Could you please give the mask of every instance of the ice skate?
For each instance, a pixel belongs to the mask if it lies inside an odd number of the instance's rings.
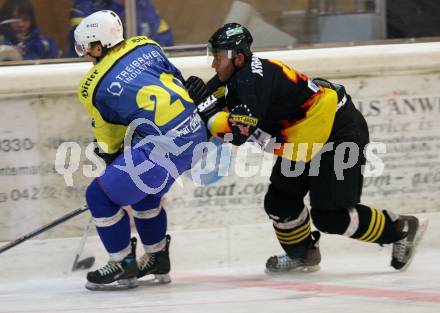
[[[108,264],[92,272],[88,272],[86,288],[93,291],[100,290],[130,289],[138,286],[137,280],[138,270],[135,251],[136,249],[136,238],[133,238],[131,243],[132,252],[119,262],[109,261]]]
[[[321,260],[321,256],[319,246],[320,233],[316,231],[312,233],[312,240],[309,246],[300,253],[299,252],[298,257],[293,258],[285,254],[276,256],[272,256],[267,260],[266,264],[266,268],[265,272],[268,274],[278,274],[290,272],[311,272],[318,271],[320,268],[319,264]]]
[[[169,275],[170,269],[170,260],[169,255],[170,235],[166,235],[166,244],[165,248],[161,251],[154,253],[146,253],[139,259],[138,264],[138,273],[137,277],[140,278],[149,275],[153,275],[152,279],[141,281],[147,284],[164,284],[172,282]]]
[[[404,233],[404,238],[394,243],[393,244],[391,266],[396,269],[402,271],[406,270],[412,261],[418,245],[424,234],[428,225],[428,219],[420,219],[416,217],[412,216],[406,216],[402,215],[397,218],[396,224],[400,231]]]

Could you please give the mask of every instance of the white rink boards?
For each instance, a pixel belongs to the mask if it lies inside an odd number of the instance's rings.
[[[398,213],[427,212],[439,211],[440,204],[440,97],[440,42],[424,43],[292,50],[258,53],[261,57],[279,59],[288,65],[313,77],[321,77],[344,84],[369,123],[371,141],[386,143],[387,153],[380,156],[385,165],[385,171],[379,176],[366,178],[362,202],[373,207],[392,210]],[[0,73],[0,180],[0,240],[10,240],[84,204],[84,191],[91,179],[84,174],[85,148],[93,139],[88,115],[79,103],[76,94],[78,80],[91,68],[90,63],[4,67]],[[270,171],[262,167],[263,154],[248,153],[246,161],[237,164],[257,164],[259,171],[246,178],[237,176],[234,162],[229,176],[212,185],[197,187],[186,179],[183,190],[176,185],[167,196],[166,206],[170,230],[198,229],[259,223],[268,221],[262,205]],[[67,187],[62,175],[54,171],[56,151],[62,142],[77,142],[82,150],[81,162],[73,177],[73,186]],[[205,56],[171,59],[187,77],[195,74],[207,79],[215,73],[207,64]],[[87,220],[80,217],[65,225],[45,233],[41,237],[48,238],[79,236]]]
[[[440,122],[440,94],[438,89],[440,78],[440,42],[408,45],[368,46],[261,53],[261,57],[276,58],[313,77],[319,76],[343,83],[368,121],[373,140],[386,142],[389,148],[385,161],[387,168],[383,176],[365,181],[364,203],[402,213],[416,212],[430,218],[430,225],[414,262],[407,272],[399,273],[389,267],[390,247],[382,247],[324,234],[321,244],[323,259],[320,272],[282,276],[268,276],[263,273],[266,258],[281,251],[261,204],[268,178],[261,175],[244,179],[228,177],[211,186],[173,190],[168,194],[165,204],[168,213],[171,236],[172,284],[118,292],[90,292],[84,288],[86,272],[70,272],[79,238],[31,240],[0,255],[0,313],[111,312],[263,312],[332,312],[440,313],[440,212]],[[75,186],[67,189],[62,177],[52,170],[56,148],[63,141],[75,141],[84,146],[92,140],[88,116],[77,101],[75,93],[77,83],[91,66],[83,63],[2,68],[0,75],[0,132],[3,152],[0,162],[0,240],[13,239],[82,205],[84,189],[88,181],[79,170],[74,176]],[[190,57],[172,60],[187,76],[194,74],[207,79],[213,74],[206,64],[205,57]],[[88,217],[86,213],[42,235],[53,238],[80,235]],[[95,255],[98,267],[106,262],[106,256],[96,236],[88,240],[84,256]]]

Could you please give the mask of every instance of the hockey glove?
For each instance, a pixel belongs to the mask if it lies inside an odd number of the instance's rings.
[[[110,153],[102,152],[102,151],[99,146],[100,145],[96,145],[95,150],[94,148],[94,153],[99,157],[105,162],[107,166],[113,162],[113,160],[121,153],[120,149],[118,152],[114,153]],[[96,140],[95,141],[96,143]]]
[[[190,96],[193,100],[196,105],[200,104],[203,101],[209,96],[208,90],[206,85],[202,79],[196,76],[190,76],[184,83],[184,85],[188,91],[188,92]]]
[[[218,104],[218,99],[213,95],[211,95],[202,102],[201,103],[197,105],[197,111],[202,120],[207,124],[208,121],[212,116],[221,111]]]

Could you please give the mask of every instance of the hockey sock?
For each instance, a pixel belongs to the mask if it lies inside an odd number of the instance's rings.
[[[122,259],[130,253],[130,227],[128,214],[121,207],[110,200],[99,186],[97,179],[96,179],[88,186],[86,193],[86,200],[96,226],[97,231],[111,259],[117,261]]]
[[[155,204],[157,207],[150,209],[145,209],[145,202],[143,201],[132,206],[132,212],[137,230],[146,252],[151,253],[157,252],[161,250],[165,247],[166,243],[165,237],[167,229],[167,215],[164,209],[160,205],[158,200]],[[151,206],[151,202],[147,205]]]
[[[359,204],[348,211],[350,216],[350,223],[344,235],[363,241],[381,244],[389,244],[401,239],[401,235],[397,230],[394,223],[387,212]]]
[[[286,253],[291,257],[302,257],[305,253],[311,238],[311,222],[307,208],[304,208],[300,215],[294,219],[286,219],[282,221],[274,221],[273,224],[274,229],[279,242]]]

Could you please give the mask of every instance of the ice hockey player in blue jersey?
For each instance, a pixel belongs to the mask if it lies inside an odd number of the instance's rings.
[[[97,270],[87,274],[87,289],[104,289],[114,285],[126,288],[137,287],[137,278],[152,274],[161,282],[169,282],[170,264],[168,250],[170,238],[166,233],[167,225],[166,211],[160,205],[161,198],[169,189],[174,181],[198,159],[193,150],[198,144],[206,141],[206,131],[191,99],[182,83],[183,78],[180,72],[166,57],[158,44],[147,37],[139,36],[124,40],[121,19],[112,11],[104,10],[92,14],[82,20],[75,31],[75,48],[78,55],[92,61],[94,66],[80,82],[78,91],[80,100],[92,118],[93,131],[99,146],[98,154],[108,163],[106,169],[100,177],[94,179],[86,191],[86,200],[96,225],[97,231],[110,257],[108,264]],[[145,254],[136,262],[135,245],[130,243],[130,225],[128,213],[121,207],[130,205],[132,213]]]

